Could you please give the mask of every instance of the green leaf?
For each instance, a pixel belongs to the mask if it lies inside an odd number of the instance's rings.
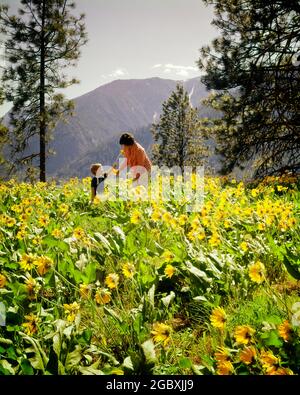
[[[67,354],[65,365],[65,368],[67,372],[73,372],[79,363],[82,357],[81,351],[81,347],[80,345],[76,345],[74,350],[71,352]]]
[[[21,366],[21,369],[24,375],[34,375],[34,371],[30,363],[27,359],[22,359],[20,366]]]
[[[179,367],[183,369],[190,369],[192,367],[192,363],[190,359],[186,357],[184,357],[179,360]]]
[[[268,346],[273,346],[278,348],[282,346],[283,345],[283,341],[280,339],[278,334],[276,330],[271,330],[262,334],[261,337],[264,341],[264,343]]]
[[[172,290],[170,293],[170,294],[165,297],[164,297],[161,299],[165,307],[168,307],[173,300],[174,300],[176,295],[175,294]]]
[[[56,333],[53,337],[53,349],[56,354],[58,357],[59,358],[61,350],[61,338],[60,333]]]
[[[292,277],[298,280],[300,280],[300,265],[298,262],[291,260],[285,255],[284,258],[284,264],[287,270]]]
[[[130,371],[134,371],[134,367],[130,356],[129,356],[125,358],[123,363],[122,366],[124,368]]]
[[[114,320],[121,324],[122,324],[123,320],[122,319],[114,310],[110,309],[105,306],[104,307],[104,311],[110,315]]]
[[[123,243],[125,243],[126,237],[122,229],[118,226],[114,226],[112,229],[118,236],[118,238],[122,240]]]
[[[79,367],[79,372],[83,374],[81,375],[104,375],[104,372],[98,369],[97,369],[90,367]]]
[[[151,339],[144,342],[141,347],[142,347],[143,353],[147,364],[155,364],[156,360],[156,358],[155,347],[153,342]]]
[[[186,262],[185,265],[188,271],[192,274],[197,278],[201,280],[203,280],[209,283],[213,280],[212,279],[208,277],[206,273],[203,271],[197,268],[189,262]]]
[[[7,360],[3,359],[4,360],[0,360],[0,365],[12,375],[15,375],[15,372],[12,366]]]

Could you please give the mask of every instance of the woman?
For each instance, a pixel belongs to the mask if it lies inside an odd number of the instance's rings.
[[[128,166],[131,170],[133,174],[133,181],[140,181],[142,175],[145,175],[151,171],[151,162],[144,148],[140,144],[135,141],[134,136],[129,133],[123,133],[120,138],[119,144],[122,146],[122,150],[127,161],[122,164],[117,172],[117,174]]]

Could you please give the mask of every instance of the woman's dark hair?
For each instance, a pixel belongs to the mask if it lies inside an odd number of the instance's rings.
[[[120,142],[119,140],[120,145],[125,145],[129,146],[134,144],[135,141],[133,135],[132,135],[129,133],[123,133],[120,138]]]

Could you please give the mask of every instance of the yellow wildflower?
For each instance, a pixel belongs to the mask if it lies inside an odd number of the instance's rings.
[[[37,265],[37,269],[38,273],[42,276],[46,274],[53,265],[53,261],[51,258],[44,256],[42,256],[37,258],[35,264]]]
[[[31,254],[24,254],[21,259],[20,263],[19,263],[22,269],[25,270],[31,270],[34,268],[36,260],[36,257]]]
[[[151,219],[156,222],[160,220],[161,218],[161,212],[158,210],[154,210],[151,216]]]
[[[242,344],[246,345],[250,342],[252,341],[255,330],[251,327],[247,325],[237,326],[234,332],[234,336],[237,344],[243,345]]]
[[[217,366],[217,374],[220,375],[229,375],[229,374],[234,372],[234,368],[231,362],[229,361],[223,361],[225,362],[218,363]]]
[[[74,322],[75,319],[77,314],[78,314],[80,307],[78,303],[76,302],[71,303],[73,304],[65,304],[63,305],[65,312],[67,316],[67,320],[70,322]]]
[[[52,231],[51,235],[56,238],[59,239],[63,237],[63,234],[61,230],[56,228]]]
[[[112,274],[107,275],[105,280],[105,284],[111,289],[117,288],[119,281],[119,275],[115,273],[110,273]]]
[[[25,316],[26,322],[21,325],[25,328],[25,333],[29,335],[31,335],[37,332],[37,325],[38,319],[34,314],[30,313],[30,314]]]
[[[11,210],[17,213],[21,213],[22,211],[22,206],[18,204],[19,205],[13,205],[11,208]]]
[[[248,246],[247,242],[243,241],[240,245],[240,247],[245,253],[248,249]]]
[[[246,347],[241,351],[240,356],[240,361],[248,365],[252,363],[253,359],[255,358],[257,354],[255,348],[252,346],[248,347]]]
[[[178,221],[179,225],[183,226],[184,225],[185,225],[188,219],[187,215],[183,214],[179,216]]]
[[[130,221],[130,222],[134,224],[138,224],[141,221],[142,217],[142,213],[141,215],[140,211],[136,210],[134,211],[133,212],[131,216]]]
[[[162,257],[164,261],[164,262],[168,262],[172,261],[175,257],[175,255],[171,252],[168,250],[166,250],[162,255]]]
[[[216,246],[220,244],[221,242],[220,238],[218,233],[213,233],[209,240],[209,244],[212,246]]]
[[[28,207],[28,209],[27,207],[25,211],[26,215],[30,216],[32,214],[33,210],[33,208],[32,207]]]
[[[279,367],[278,369],[274,369],[274,368],[270,370],[269,374],[272,375],[294,375],[293,371],[291,369],[287,368]]]
[[[38,289],[38,285],[36,281],[33,277],[29,276],[26,280],[25,282],[28,295],[28,298],[31,300],[33,300],[36,296]]]
[[[75,238],[78,240],[82,240],[85,236],[85,231],[80,227],[78,227],[74,229],[73,236]]]
[[[163,323],[154,323],[153,326],[153,330],[150,332],[152,333],[154,342],[158,343],[162,342],[165,347],[170,341],[171,329],[171,327]]]
[[[162,216],[163,221],[167,224],[170,224],[172,222],[173,218],[173,217],[169,212],[165,212]]]
[[[69,206],[66,204],[62,203],[59,207],[58,211],[60,212],[58,213],[65,214],[69,211]]]
[[[128,278],[132,278],[134,276],[135,272],[135,266],[131,263],[125,263],[122,268],[122,271],[125,277]]]
[[[266,370],[268,374],[272,374],[275,370],[276,372],[279,362],[279,358],[276,357],[272,352],[273,351],[265,351],[263,350],[260,355],[260,362],[262,363],[262,367]]]
[[[0,288],[4,288],[6,286],[7,280],[7,279],[4,275],[0,274]]]
[[[48,225],[49,221],[49,216],[45,215],[41,216],[38,220],[39,224],[43,227],[46,227]]]
[[[279,336],[283,338],[286,342],[287,341],[289,340],[292,328],[288,320],[285,320],[283,323],[278,326],[278,330]]]
[[[167,277],[171,279],[174,274],[176,270],[175,267],[170,264],[168,264],[165,268],[164,272]]]
[[[9,217],[6,219],[6,224],[8,227],[12,227],[15,226],[16,222],[17,221],[13,218]]]
[[[248,266],[250,267],[248,269],[250,279],[254,282],[259,284],[263,282],[265,278],[265,266],[259,261],[258,261]]]
[[[214,355],[217,362],[218,363],[220,363],[225,362],[230,360],[230,353],[228,349],[223,347],[219,347],[218,350],[219,351],[216,351]]]
[[[80,294],[81,298],[86,299],[88,299],[90,297],[91,291],[91,286],[86,284],[80,284],[79,289],[80,287]]]
[[[42,238],[38,236],[37,236],[32,239],[32,243],[35,245],[40,245],[42,242]]]
[[[106,288],[100,288],[102,289],[97,289],[95,296],[95,299],[96,303],[101,304],[106,304],[110,302],[111,300],[111,295],[110,291]]]
[[[227,317],[224,309],[220,307],[217,307],[212,310],[212,313],[210,317],[210,321],[213,327],[220,329],[224,329],[226,323]]]

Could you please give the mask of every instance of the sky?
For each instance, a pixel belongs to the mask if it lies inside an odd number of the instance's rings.
[[[212,7],[208,7],[200,0],[76,0],[77,7],[76,12],[86,14],[86,24],[89,40],[87,44],[82,48],[81,57],[76,67],[68,70],[68,75],[80,79],[81,83],[68,88],[64,92],[68,98],[75,98],[113,80],[158,77],[179,80],[184,80],[199,76],[200,72],[196,64],[199,57],[199,48],[210,43],[219,34],[211,24],[213,13]],[[8,4],[12,13],[16,12],[20,0],[0,0],[0,4]],[[9,104],[0,106],[0,117],[9,109]]]

